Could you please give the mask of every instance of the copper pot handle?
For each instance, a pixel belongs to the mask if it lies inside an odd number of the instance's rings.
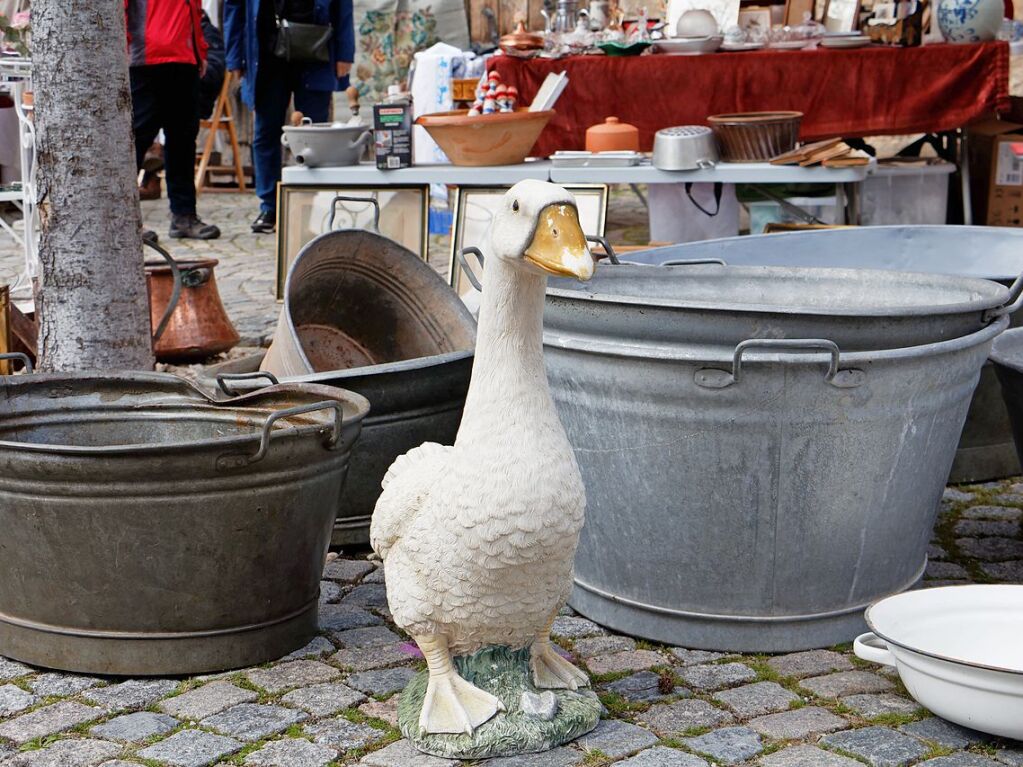
[[[160,339],[179,301],[182,289],[182,276],[178,265],[170,253],[155,243],[144,241],[144,244],[157,251],[167,262],[171,270],[174,283],[171,296],[166,309],[152,336],[153,344]]]

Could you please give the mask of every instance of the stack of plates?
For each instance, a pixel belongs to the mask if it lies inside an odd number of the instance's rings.
[[[723,40],[723,36],[718,35],[714,36],[682,37],[659,40],[654,43],[654,52],[675,55],[695,55],[714,52],[720,48]]]
[[[820,47],[838,49],[848,49],[864,47],[871,44],[871,38],[861,35],[854,36],[831,36],[825,37],[819,42]]]

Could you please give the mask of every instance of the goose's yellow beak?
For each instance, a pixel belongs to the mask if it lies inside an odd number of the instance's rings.
[[[532,240],[523,255],[527,260],[546,272],[555,276],[574,277],[580,280],[590,280],[594,271],[594,261],[587,246],[575,206],[563,203],[549,205],[542,209]]]

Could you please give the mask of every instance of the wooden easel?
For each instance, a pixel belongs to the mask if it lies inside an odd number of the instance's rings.
[[[209,129],[203,151],[198,161],[195,177],[196,194],[200,194],[206,187],[211,191],[246,191],[245,176],[238,142],[230,93],[234,82],[234,73],[228,71],[209,120],[200,120],[200,127]],[[227,131],[233,158],[233,165],[209,165],[216,136],[221,131]],[[235,186],[223,188],[207,187],[209,172],[232,172],[237,182]]]

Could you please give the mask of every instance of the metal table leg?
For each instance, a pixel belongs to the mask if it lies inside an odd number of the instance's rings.
[[[846,203],[846,208],[845,223],[855,226],[861,225],[860,200],[860,181],[843,184]]]

